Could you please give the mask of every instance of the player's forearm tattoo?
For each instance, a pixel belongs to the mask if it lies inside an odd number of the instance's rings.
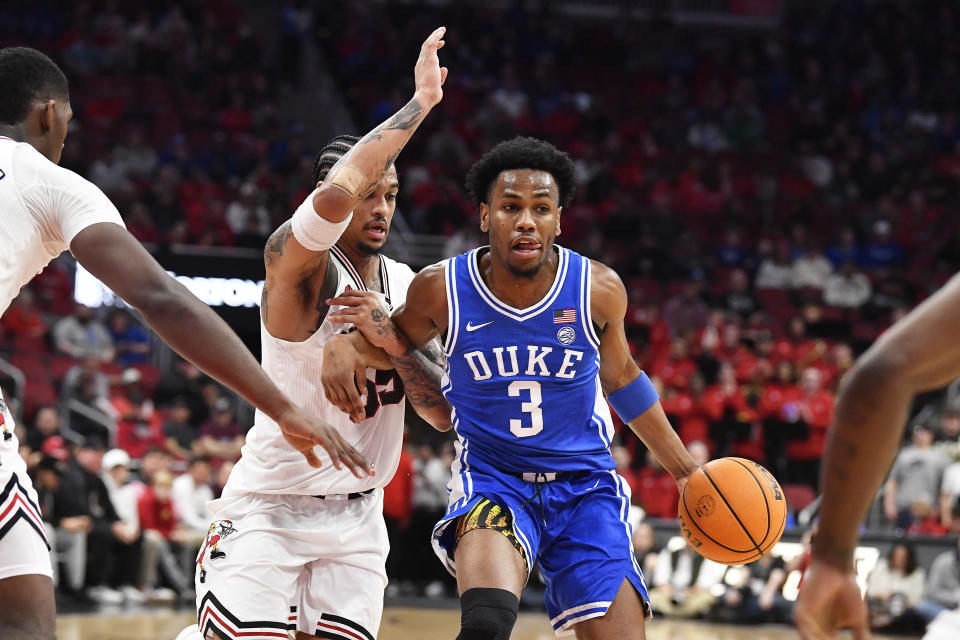
[[[261,306],[262,318],[265,325],[268,321],[268,291],[266,286],[264,285],[262,289],[261,298]]]
[[[443,405],[447,402],[440,390],[444,369],[443,365],[445,358],[442,350],[436,341],[432,341],[421,350],[414,348],[399,356],[389,356],[404,385],[406,395],[415,407],[427,409]]]
[[[382,324],[383,321],[386,317],[386,315],[380,308],[376,308],[371,311],[371,318],[373,322],[377,323],[377,333],[382,336],[385,332]]]
[[[266,266],[271,266],[275,258],[282,257],[286,243],[291,233],[291,224],[289,220],[285,222],[271,235],[266,244],[264,252],[264,259]]]
[[[414,98],[409,101],[403,108],[386,121],[375,128],[363,137],[357,144],[358,146],[382,139],[381,131],[394,130],[409,130],[416,126],[418,122],[422,119],[424,110],[418,101]]]

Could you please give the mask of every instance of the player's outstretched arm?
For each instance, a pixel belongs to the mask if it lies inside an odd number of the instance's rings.
[[[853,626],[866,636],[866,610],[855,582],[853,559],[859,528],[901,442],[911,400],[916,393],[940,387],[960,376],[960,344],[955,335],[960,309],[960,275],[956,277],[883,334],[857,362],[841,383],[832,425],[828,438],[821,476],[822,498],[818,531],[813,540],[811,565],[795,610],[795,620],[802,636],[808,639],[830,638],[836,629]]]
[[[303,454],[313,467],[321,463],[312,449],[317,445],[325,447],[337,469],[344,463],[357,477],[372,472],[368,461],[342,438],[333,427],[304,413],[277,388],[236,335],[219,316],[164,271],[135,238],[121,226],[110,223],[97,223],[86,228],[75,236],[70,247],[75,257],[85,268],[115,291],[124,300],[140,311],[152,328],[175,350],[210,375],[231,388],[278,423],[287,441]]]
[[[437,338],[447,319],[444,267],[438,264],[424,269],[415,277],[407,291],[406,302],[389,317],[376,298],[367,292],[346,291],[338,297],[328,301],[331,306],[345,306],[329,316],[335,322],[353,323],[368,344],[385,352],[404,384],[406,395],[418,414],[438,430],[445,431],[451,428],[449,405],[440,390],[444,367],[444,355]],[[353,415],[361,400],[355,386],[345,379],[328,392],[328,397],[338,399],[344,406],[331,399],[337,406]],[[377,366],[372,358],[365,362],[370,366]],[[349,339],[359,341],[359,337],[351,335]],[[325,360],[324,375],[328,374]]]
[[[322,309],[325,314],[324,299],[335,292],[336,282],[327,271],[328,250],[337,240],[347,226],[352,210],[377,187],[385,170],[391,166],[431,109],[440,102],[447,69],[439,64],[438,50],[444,46],[444,27],[435,30],[423,44],[415,68],[415,91],[411,100],[395,114],[366,134],[332,167],[317,188],[298,209],[290,220],[279,227],[267,242],[264,255],[266,278],[261,308],[265,325],[273,336],[289,340],[301,340],[317,327],[303,327],[303,314],[289,312],[303,308],[304,283],[316,274],[325,274],[320,291],[311,291],[312,296],[319,293]]]
[[[611,268],[592,260],[591,277],[591,312],[593,319],[600,327],[600,379],[603,390],[609,397],[616,392],[627,397],[627,406],[634,407],[642,401],[644,410],[638,415],[623,415],[623,411],[618,410],[624,420],[676,480],[680,489],[697,466],[670,424],[656,396],[646,399],[634,396],[634,386],[643,374],[631,356],[624,329],[624,321],[627,305],[627,293],[620,278]]]
[[[440,102],[443,94],[442,87],[447,75],[447,69],[439,64],[438,50],[444,46],[445,26],[433,31],[422,45],[415,69],[415,93],[411,100],[396,113],[364,136],[336,163],[314,195],[314,207],[320,215],[332,221],[341,220],[347,217],[357,203],[375,188],[385,170],[392,165],[407,142],[432,108]]]

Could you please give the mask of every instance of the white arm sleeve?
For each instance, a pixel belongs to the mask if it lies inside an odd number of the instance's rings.
[[[315,191],[310,193],[293,215],[291,221],[291,229],[296,240],[307,249],[313,251],[326,251],[337,241],[352,219],[352,212],[342,221],[338,223],[331,222],[317,213],[312,205]]]

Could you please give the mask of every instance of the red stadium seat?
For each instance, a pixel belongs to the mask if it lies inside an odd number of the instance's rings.
[[[39,357],[35,354],[23,353],[18,353],[9,359],[10,363],[21,371],[28,380],[37,378],[44,379],[48,378],[47,366],[43,358]]]
[[[31,419],[37,408],[46,405],[54,405],[58,403],[59,399],[57,391],[51,382],[45,378],[36,376],[27,378],[23,402],[24,402],[24,410],[23,412],[25,419]]]
[[[772,288],[756,289],[755,296],[760,305],[772,316],[781,319],[786,319],[795,315],[796,311],[790,299],[788,291],[782,289]]]
[[[57,381],[61,381],[69,370],[79,362],[75,359],[65,355],[58,355],[52,357],[48,363],[47,370],[50,376]]]
[[[785,484],[782,487],[789,510],[796,512],[801,510],[810,504],[817,497],[814,491],[809,485],[797,484]]]
[[[50,350],[45,337],[20,336],[14,336],[12,343],[12,349],[14,353],[34,356],[46,354]]]

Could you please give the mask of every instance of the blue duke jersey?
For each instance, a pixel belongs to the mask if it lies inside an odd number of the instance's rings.
[[[453,409],[453,423],[459,436],[458,463],[469,466],[469,458],[475,455],[496,468],[515,473],[615,469],[609,449],[615,429],[599,383],[599,340],[593,328],[590,311],[590,262],[585,256],[555,245],[559,258],[556,277],[551,288],[541,301],[525,309],[516,309],[495,298],[480,276],[479,259],[489,248],[483,247],[449,259],[446,264],[448,326],[445,347],[447,362],[442,391]]]

